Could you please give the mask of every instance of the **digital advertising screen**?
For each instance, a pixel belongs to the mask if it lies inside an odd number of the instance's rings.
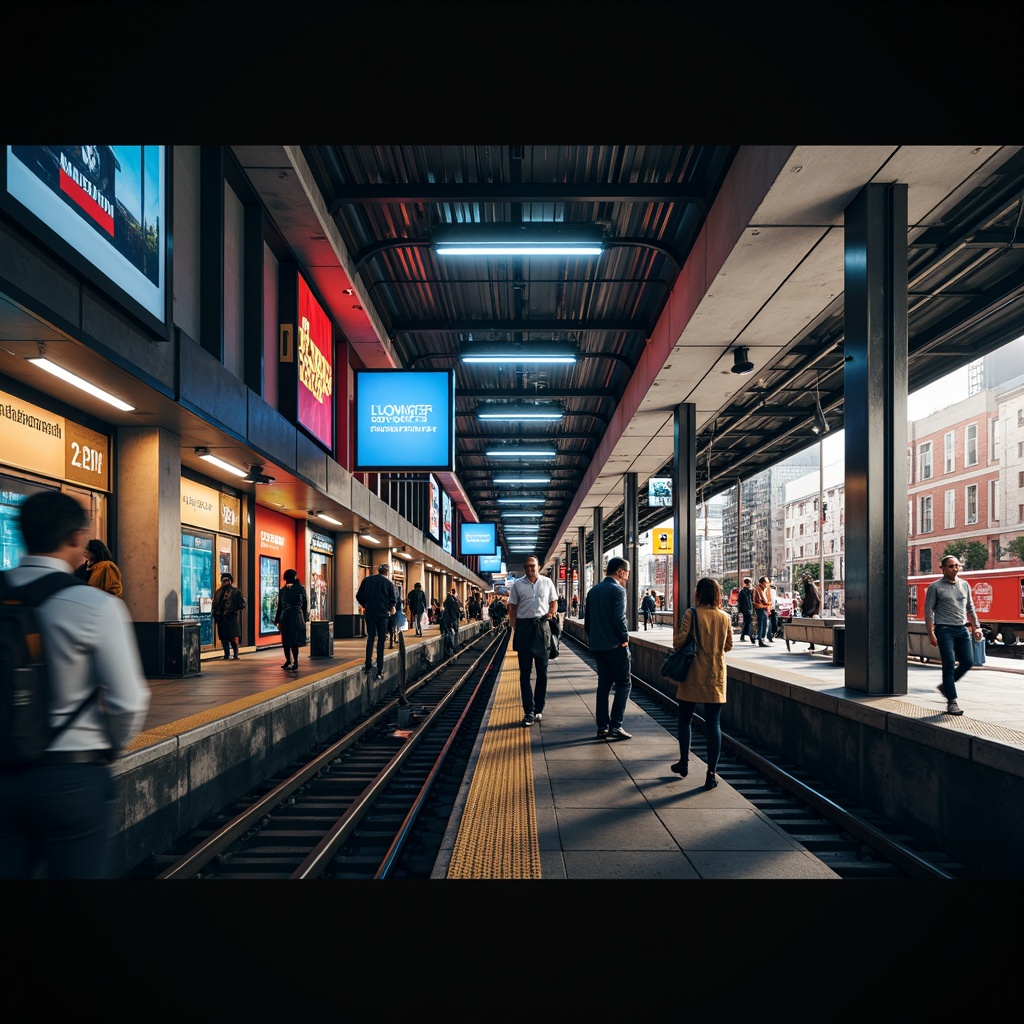
[[[668,477],[651,477],[648,482],[648,505],[654,507],[659,506],[672,507],[672,479]]]
[[[502,571],[502,559],[500,554],[492,555],[480,555],[478,566],[480,572],[499,573]]]
[[[355,374],[355,472],[418,471],[454,472],[454,371],[358,370]]]
[[[476,523],[460,523],[460,555],[495,555],[497,547],[496,525],[492,523],[488,524]]]
[[[314,297],[304,279],[299,274],[298,287],[297,367],[298,371],[298,422],[329,450],[333,449],[334,403],[333,326],[328,316]]]
[[[164,146],[81,146],[15,145],[6,147],[0,201],[23,225],[116,299],[165,340],[169,335],[167,264],[168,173]]]
[[[441,488],[439,483],[433,475],[429,475],[428,482],[428,532],[436,541],[440,542],[441,536],[441,525],[440,521],[441,511]]]
[[[441,494],[442,504],[442,529],[441,542],[443,550],[451,554],[453,549],[453,508],[451,499],[447,493],[442,490]]]

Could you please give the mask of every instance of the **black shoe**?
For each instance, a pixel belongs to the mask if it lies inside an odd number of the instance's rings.
[[[632,734],[629,733],[621,727],[613,727],[609,729],[608,738],[611,739],[617,739],[624,740],[632,738]]]
[[[686,777],[688,774],[688,764],[681,760],[670,766],[670,770],[682,777]]]
[[[378,672],[375,677],[376,681],[382,681],[383,679],[383,674],[382,672]]]
[[[363,671],[368,672],[372,670],[372,664],[370,663],[366,663],[363,667]]]
[[[230,660],[230,654],[226,653],[223,656],[223,660]]]
[[[764,642],[759,640],[758,642],[758,646],[761,647],[765,647],[768,645]]]
[[[607,739],[609,732],[608,728],[601,728],[597,730],[595,739]]]
[[[282,669],[286,669],[286,670],[291,668],[291,664],[290,661],[285,663],[281,666]]]
[[[708,771],[704,785],[704,789],[708,790],[718,787],[718,782],[717,777],[715,772]]]
[[[523,721],[523,725],[528,727],[535,724],[535,718],[534,714],[530,713],[525,715]]]

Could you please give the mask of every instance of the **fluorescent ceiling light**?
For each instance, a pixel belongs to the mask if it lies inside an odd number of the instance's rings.
[[[338,526],[342,526],[343,524],[330,516],[322,512],[318,514],[318,518],[322,519],[328,522]]]
[[[128,404],[71,372],[43,357],[30,357],[29,362],[72,385],[123,411],[134,411],[134,406]]]
[[[502,519],[521,518],[542,518],[545,513],[538,511],[527,511],[523,512],[502,512]]]
[[[370,535],[361,534],[360,539],[377,544],[381,542]]]
[[[434,249],[438,256],[598,256],[603,250],[603,230],[599,227],[545,223],[527,223],[523,224],[457,224],[438,227],[433,234]]]
[[[557,421],[564,417],[565,413],[564,407],[558,404],[547,403],[534,405],[504,405],[498,404],[488,405],[478,408],[477,413],[478,419],[493,421],[499,420],[520,421]]]
[[[558,458],[556,449],[528,448],[503,448],[501,449],[492,449],[485,451],[485,456],[493,458],[518,458],[522,459],[537,458]]]
[[[546,498],[542,496],[525,498],[501,498],[497,499],[497,504],[514,504],[518,505],[535,504],[541,504],[545,502]]]
[[[239,468],[211,454],[207,453],[199,455],[201,459],[210,463],[240,478],[247,476],[247,471]]]
[[[533,485],[550,483],[550,475],[542,476],[502,477],[494,477],[492,482],[496,484],[514,485],[521,484],[529,484]]]
[[[414,556],[406,552],[395,552],[396,556],[410,561],[413,560]]]
[[[522,347],[505,343],[486,346],[477,345],[464,348],[460,353],[459,359],[465,363],[499,364],[514,363],[547,364],[573,364],[578,360],[574,350],[566,346]]]

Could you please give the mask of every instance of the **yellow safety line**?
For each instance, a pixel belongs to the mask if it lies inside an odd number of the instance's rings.
[[[517,658],[509,651],[502,666],[496,693],[446,876],[452,879],[540,879],[541,871],[531,754],[531,729],[523,727]]]

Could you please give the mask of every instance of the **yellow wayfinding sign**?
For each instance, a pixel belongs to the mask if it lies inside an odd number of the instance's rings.
[[[653,531],[652,537],[653,543],[653,553],[657,555],[666,554],[674,554],[674,528],[664,528],[659,530]]]

